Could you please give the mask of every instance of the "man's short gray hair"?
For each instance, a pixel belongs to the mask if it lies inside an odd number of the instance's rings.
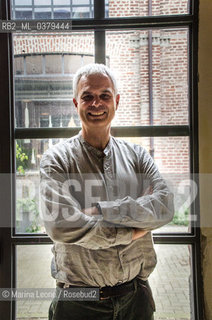
[[[73,98],[77,99],[78,89],[78,84],[82,76],[87,76],[95,74],[105,75],[109,77],[111,80],[113,84],[115,96],[118,92],[116,79],[113,73],[108,67],[103,64],[92,63],[94,64],[89,64],[82,67],[77,71],[73,78]]]

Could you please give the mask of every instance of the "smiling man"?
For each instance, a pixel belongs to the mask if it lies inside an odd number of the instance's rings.
[[[106,66],[98,64],[92,64],[79,69],[74,78],[73,86],[74,96],[73,101],[82,122],[82,129],[78,135],[54,146],[44,154],[41,163],[41,184],[42,208],[46,230],[54,242],[52,269],[52,275],[57,281],[58,290],[62,288],[100,288],[100,299],[96,301],[62,301],[54,298],[49,310],[49,320],[67,320],[71,319],[88,320],[95,319],[110,320],[114,319],[125,320],[152,320],[155,308],[148,279],[156,264],[156,257],[152,241],[151,231],[167,223],[172,219],[174,211],[173,204],[173,197],[150,156],[141,146],[129,143],[111,136],[110,132],[112,120],[118,107],[120,97],[117,91],[116,81],[112,72]]]
[[[78,82],[77,88],[75,89],[73,101],[76,107],[82,122],[82,135],[86,141],[96,148],[103,150],[109,141],[111,122],[115,115],[115,111],[117,110],[120,96],[117,93],[116,85],[113,84],[112,80],[105,72],[102,74],[94,74],[82,75],[79,80],[80,72],[75,79],[75,83]]]

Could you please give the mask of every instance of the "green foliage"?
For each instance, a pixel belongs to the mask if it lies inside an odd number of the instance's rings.
[[[188,217],[189,213],[187,208],[184,212],[177,212],[179,211],[175,212],[175,213],[174,217],[171,223],[171,224],[180,225],[188,226],[189,222]]]
[[[27,163],[28,157],[26,154],[27,153],[22,152],[22,150],[20,146],[19,146],[17,142],[16,145],[16,171],[20,174],[25,174],[25,170],[23,170],[27,167]]]
[[[41,231],[41,229],[39,225],[38,225],[36,220],[34,220],[26,230],[27,233],[36,233],[40,231]]]
[[[34,199],[26,198],[22,198],[24,199],[17,199],[17,201],[16,205],[17,211],[18,213],[23,212],[29,212],[34,214],[32,215],[36,215],[38,214],[38,210],[37,205]]]
[[[40,227],[38,224],[39,211],[35,200],[33,199],[28,198],[24,198],[22,199],[18,199],[16,203],[17,215],[19,215],[19,217],[22,212],[28,212],[32,214],[33,214],[34,219],[26,230],[26,232],[34,233],[40,231]]]

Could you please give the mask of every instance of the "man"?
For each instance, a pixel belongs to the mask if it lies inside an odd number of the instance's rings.
[[[151,157],[141,146],[132,144],[110,136],[111,123],[119,104],[119,97],[115,79],[112,73],[106,66],[99,64],[93,64],[80,68],[74,78],[73,86],[74,96],[73,101],[82,122],[82,130],[78,135],[56,145],[45,153],[41,162],[41,187],[43,206],[44,221],[47,232],[54,242],[54,258],[52,266],[52,273],[56,280],[58,288],[77,287],[100,287],[100,301],[62,301],[55,299],[50,306],[49,319],[60,320],[76,319],[83,320],[90,319],[149,320],[153,319],[154,303],[147,280],[156,265],[156,257],[152,242],[151,231],[169,222],[173,216],[173,197],[159,173]]]

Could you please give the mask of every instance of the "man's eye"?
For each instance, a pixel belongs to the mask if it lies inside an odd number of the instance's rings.
[[[110,95],[108,94],[102,94],[101,97],[101,99],[106,100],[110,99]]]
[[[94,98],[93,97],[92,95],[85,95],[87,96],[83,96],[82,99],[82,100],[86,101],[90,101]]]

